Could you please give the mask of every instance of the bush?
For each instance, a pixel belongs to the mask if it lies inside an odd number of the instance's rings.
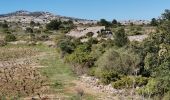
[[[15,35],[11,34],[7,34],[5,37],[5,41],[8,42],[16,41],[16,39]]]
[[[156,80],[152,78],[153,79],[150,79],[145,87],[139,89],[138,92],[138,93],[147,97],[153,96],[154,95],[159,94],[158,84],[157,80]]]
[[[96,67],[93,67],[89,68],[89,69],[87,74],[91,76],[95,76],[95,73]]]
[[[59,40],[57,44],[60,49],[62,53],[66,54],[67,53],[71,54],[74,50],[75,49],[75,45],[72,43],[70,39],[62,39],[64,40]]]
[[[133,79],[129,77],[126,77],[122,78],[122,79],[112,83],[112,87],[118,89],[128,88],[132,87],[133,81]]]
[[[91,37],[95,34],[93,32],[89,32],[85,35],[88,37]]]
[[[3,46],[5,46],[7,44],[4,40],[0,40],[0,47]]]
[[[25,31],[27,33],[33,33],[33,29],[29,27],[27,27]]]
[[[94,58],[95,58],[96,61],[100,56],[101,58],[101,55],[105,52],[105,48],[102,43],[98,44],[100,43],[93,45],[92,44],[90,55],[91,56]]]
[[[115,31],[114,38],[114,42],[116,46],[121,47],[127,44],[128,43],[128,39],[124,29],[122,28],[120,28],[116,33]]]
[[[93,66],[94,62],[93,56],[92,58],[89,54],[90,53],[90,49],[88,45],[84,44],[83,45],[79,45],[72,54],[69,55],[65,57],[65,61],[71,64],[72,66],[73,64],[73,69],[77,74],[81,74],[86,73],[88,68],[92,66]]]
[[[117,73],[124,75],[131,75],[133,73],[139,62],[138,60],[138,56],[135,56],[137,55],[130,53],[126,53],[125,51],[121,52],[123,51],[117,51],[113,49],[110,49],[108,50],[97,60],[96,65],[98,68],[100,74],[103,70],[108,70],[108,71],[112,70],[116,72]]]
[[[135,87],[138,87],[136,86],[140,87],[147,84],[148,80],[147,78],[139,76],[136,77],[132,76],[134,77],[130,76],[132,77],[129,76],[125,76],[127,77],[120,78],[122,79],[115,82],[112,82],[112,86],[117,89],[130,88],[132,88],[134,84]]]
[[[101,19],[99,23],[98,21],[98,25],[109,27],[112,26],[111,22],[108,21],[104,19]]]
[[[60,28],[61,22],[61,21],[56,20],[52,20],[51,22],[46,25],[46,29],[49,30],[58,30]]]
[[[110,82],[118,80],[120,77],[121,76],[117,75],[119,74],[113,71],[102,71],[99,76],[100,78],[100,82],[104,84],[109,84]]]

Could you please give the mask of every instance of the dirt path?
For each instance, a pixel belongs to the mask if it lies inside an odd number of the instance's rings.
[[[87,86],[87,83],[83,82],[79,80],[75,80],[72,82],[76,84],[75,88],[74,86],[73,88],[75,91],[79,90],[79,89],[84,91],[84,93],[94,95],[95,96],[97,100],[118,100],[116,96],[112,96],[111,94],[99,91],[97,91],[97,90]]]

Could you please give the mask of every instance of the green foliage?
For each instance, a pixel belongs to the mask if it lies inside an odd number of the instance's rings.
[[[58,46],[63,53],[72,53],[74,51],[75,47],[75,45],[69,40],[71,39],[62,39],[64,40],[60,40],[58,43]]]
[[[150,97],[159,93],[158,90],[159,92],[159,88],[157,87],[158,85],[157,81],[154,79],[149,79],[149,80],[146,86],[142,88],[141,87],[138,91],[140,95],[141,94],[145,96],[149,96]]]
[[[145,67],[144,65],[145,69],[151,72],[158,66],[158,59],[156,54],[152,53],[148,53],[145,57],[144,61],[145,65]]]
[[[95,76],[96,67],[92,67],[90,68],[89,69],[87,73],[87,74],[91,76]]]
[[[94,62],[94,61],[93,57],[90,56],[89,53],[90,55],[90,50],[89,45],[83,44],[78,46],[77,47],[72,54],[71,54],[67,56],[66,55],[65,61],[71,64],[73,67],[74,72],[76,72],[78,74],[82,74],[88,71],[87,69],[92,66],[93,66]]]
[[[89,49],[88,45],[79,45],[72,54],[69,55],[67,60],[69,63],[76,64],[85,64],[87,60],[91,60],[89,58]]]
[[[151,26],[157,26],[158,25],[158,21],[154,18],[153,17],[150,23]]]
[[[67,33],[71,31],[71,29],[73,29],[75,27],[73,21],[69,20],[67,21],[61,22],[61,23],[60,27],[59,27],[62,32],[63,33]]]
[[[130,77],[123,77],[125,78],[120,78],[122,79],[115,82],[112,82],[112,87],[117,89],[130,88],[132,87],[133,83],[133,79]]]
[[[25,31],[27,33],[33,33],[33,29],[29,27],[27,27]]]
[[[100,22],[98,22],[99,25],[109,27],[111,26],[111,23],[104,19],[101,19]]]
[[[97,65],[96,72],[95,71],[96,75],[97,76],[102,80],[104,80],[101,82],[107,83],[111,81],[112,81],[114,80],[110,80],[110,79],[120,75],[129,75],[133,74],[135,69],[137,69],[137,66],[139,62],[138,59],[138,57],[132,54],[128,54],[124,52],[118,51],[113,50],[115,49],[110,49],[106,51],[96,62],[96,67]],[[112,76],[109,76],[110,75]]]
[[[128,32],[129,37],[130,36],[137,35],[141,35],[142,33],[142,27],[140,26],[130,26],[130,28]]]
[[[101,70],[101,72],[104,70],[112,70],[120,74],[128,75],[133,73],[139,62],[138,59],[138,57],[134,55],[129,53],[130,54],[128,54],[124,52],[118,51],[120,52],[113,50],[115,49],[111,49],[107,50],[98,60],[97,59],[96,66],[98,66],[99,74]]]
[[[56,20],[52,20],[51,22],[46,25],[46,29],[49,30],[58,30],[61,24],[61,21]]]
[[[119,73],[121,71],[117,71],[119,70],[117,69],[121,67],[121,59],[120,54],[113,49],[110,49],[108,50],[97,60],[96,65],[98,67],[97,71],[98,69],[98,73],[100,73],[104,70],[109,70],[107,71],[114,70]]]
[[[113,26],[114,25],[118,24],[117,20],[115,19],[113,19],[112,22]]]
[[[91,57],[95,58],[96,61],[105,51],[105,47],[101,42],[100,44],[92,45],[90,55]]]
[[[168,9],[167,8],[163,14],[162,13],[162,18],[165,20],[170,20],[170,10]]]
[[[95,38],[89,38],[87,42],[85,43],[91,47],[93,45],[98,43],[98,40]]]
[[[116,81],[120,78],[119,74],[114,71],[109,70],[111,71],[105,70],[104,70],[99,74],[100,73],[96,73],[100,75],[98,75],[100,78],[101,83],[106,84],[108,84],[113,81]]]
[[[5,41],[8,42],[16,41],[16,38],[14,34],[7,34],[5,37]]]
[[[170,60],[166,61],[163,63],[158,67],[157,68],[156,72],[154,73],[157,73],[153,76],[155,76],[157,81],[158,81],[160,94],[164,94],[164,92],[170,91],[170,83],[169,85],[170,81],[170,61],[168,61]]]
[[[121,47],[127,44],[128,43],[128,39],[124,29],[122,28],[120,28],[116,33],[115,31],[114,38],[114,42],[116,46]]]
[[[115,82],[112,82],[112,86],[117,89],[132,88],[134,84],[135,87],[139,86],[140,87],[146,85],[148,81],[148,79],[144,77],[138,76],[136,77],[132,76],[134,77],[130,76],[126,76],[128,77],[124,77],[119,80]]]
[[[170,84],[169,86],[170,80],[170,53],[169,49],[170,39],[169,33],[170,31],[169,26],[170,28],[170,11],[168,10],[167,9],[163,15],[162,13],[162,19],[158,20],[161,22],[159,23],[158,24],[158,32],[156,33],[151,34],[148,39],[145,40],[142,45],[143,45],[143,49],[142,53],[144,57],[143,56],[144,62],[144,67],[145,71],[149,72],[152,79],[150,79],[147,85],[141,89],[140,88],[140,93],[146,95],[144,96],[153,97],[158,97],[159,99],[163,99],[163,97],[167,95],[167,94],[170,90]]]
[[[33,27],[37,24],[33,21],[31,21],[30,24],[31,27]]]

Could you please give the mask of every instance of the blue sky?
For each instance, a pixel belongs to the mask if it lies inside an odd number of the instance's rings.
[[[163,13],[165,9],[170,9],[170,0],[0,0],[0,14],[11,12],[18,10],[38,11],[48,11],[57,14],[66,16],[82,18],[89,19],[94,19],[98,20],[99,19],[104,18],[108,20],[116,19],[119,20],[138,19],[146,19],[148,20],[154,17],[156,17],[156,18],[162,14],[160,13]]]

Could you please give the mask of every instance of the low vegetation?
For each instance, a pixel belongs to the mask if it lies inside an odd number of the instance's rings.
[[[157,98],[161,99],[168,96],[169,91],[169,69],[170,59],[169,61],[170,54],[169,49],[170,51],[169,42],[170,38],[169,33],[170,33],[169,28],[170,23],[169,15],[169,11],[165,10],[167,11],[163,15],[162,13],[162,18],[157,20],[157,32],[150,34],[149,37],[142,42],[129,42],[127,37],[127,33],[124,26],[118,26],[122,28],[120,28],[115,31],[113,36],[114,40],[108,40],[110,39],[94,42],[89,41],[85,42],[78,42],[80,43],[75,42],[73,38],[68,38],[66,44],[69,50],[65,51],[60,47],[60,52],[65,52],[64,55],[65,61],[73,66],[74,72],[81,74],[85,73],[96,77],[100,79],[101,83],[108,84],[112,83],[112,86],[117,89],[125,89],[132,88],[141,95],[147,98]],[[130,35],[140,35],[142,30],[140,26],[132,26],[130,30],[133,33]],[[113,28],[112,24],[103,19],[97,24],[106,26],[108,28]],[[153,20],[152,21],[151,25],[155,26]],[[92,36],[89,32],[87,36]],[[60,40],[61,43],[66,40]],[[139,89],[135,88],[139,86]],[[68,51],[71,50],[71,52]]]
[[[137,25],[133,24],[127,25],[121,25],[115,18],[112,22],[102,19],[96,24],[92,24],[82,25],[83,27],[96,26],[104,26],[107,28],[97,32],[99,36],[95,37],[93,32],[89,32],[83,37],[77,38],[68,36],[66,33],[82,24],[76,26],[70,19],[69,21],[53,20],[49,23],[45,25],[41,25],[40,23],[30,22],[24,30],[22,30],[19,23],[10,23],[5,21],[0,23],[0,95],[1,99],[15,99],[23,97],[28,97],[37,95],[39,99],[43,99],[42,95],[55,94],[62,94],[62,99],[80,100],[85,99],[89,100],[90,99],[94,100],[93,94],[87,94],[81,87],[74,90],[76,85],[73,81],[77,80],[77,76],[85,74],[99,79],[99,84],[112,86],[114,89],[132,91],[132,95],[142,97],[148,99],[169,100],[170,88],[170,28],[169,30],[170,22],[170,10],[166,10],[162,15],[162,17],[158,19],[153,18],[150,24],[144,25]],[[142,33],[149,36],[143,41],[129,41],[128,36],[142,35]],[[154,31],[150,31],[146,34],[145,32],[149,29],[154,29]],[[43,68],[35,68],[36,63]],[[46,42],[53,42],[47,46]],[[87,41],[82,41],[82,39],[87,39]],[[15,26],[15,29],[14,29],[10,26]],[[37,30],[34,26],[39,27]],[[20,41],[20,45],[16,43]]]

